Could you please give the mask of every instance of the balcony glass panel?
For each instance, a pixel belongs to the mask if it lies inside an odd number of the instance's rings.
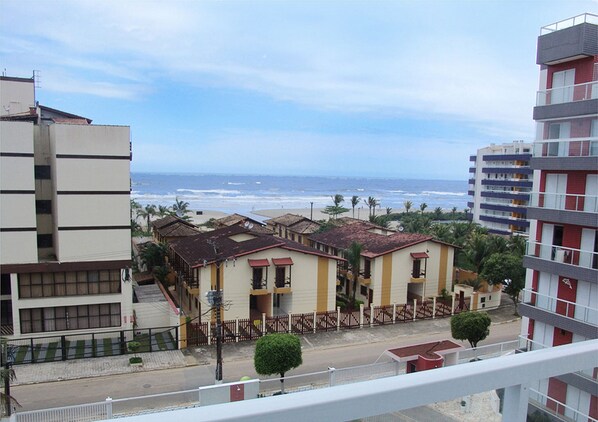
[[[548,244],[530,241],[528,241],[526,255],[556,262],[587,268],[598,269],[598,253],[587,250],[583,250]]]
[[[585,138],[554,139],[534,142],[534,157],[598,157],[598,137],[589,137]]]
[[[598,196],[592,195],[580,195],[559,193],[537,192],[532,192],[531,202],[531,206],[534,207],[559,210],[565,210],[591,212],[598,212]]]
[[[537,92],[537,106],[542,106],[587,100],[591,99],[598,98],[598,80],[586,83],[566,86],[562,86]]]
[[[524,289],[523,292],[524,297],[523,302],[530,304],[538,308],[557,313],[598,327],[598,309],[589,307],[579,304],[539,293],[528,289]]]

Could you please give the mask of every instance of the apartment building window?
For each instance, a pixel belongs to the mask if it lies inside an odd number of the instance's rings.
[[[53,247],[53,238],[52,234],[41,234],[37,235],[37,247],[40,248],[49,248]]]
[[[364,259],[364,263],[363,276],[365,278],[370,278],[371,276],[371,260],[369,259]]]
[[[121,293],[120,270],[104,270],[99,271],[60,272],[52,273],[27,273],[19,274],[18,278],[19,294],[19,298],[31,298],[86,295],[101,294]]]
[[[35,201],[36,209],[36,214],[51,214],[52,212],[52,201],[50,200],[37,200]]]
[[[80,305],[76,306],[20,309],[21,332],[25,334],[53,331],[62,331],[97,328],[120,327],[121,313],[120,303],[109,303],[107,304]]]
[[[34,176],[36,180],[50,180],[51,178],[51,167],[48,165],[35,165],[34,168]]]

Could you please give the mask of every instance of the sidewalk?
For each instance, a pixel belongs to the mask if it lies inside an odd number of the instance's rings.
[[[179,350],[137,354],[143,358],[143,367],[129,366],[129,355],[97,358],[78,359],[66,361],[19,365],[14,366],[17,379],[12,385],[29,384],[131,373],[178,368],[189,366],[214,364],[216,357],[216,349],[214,345]],[[414,322],[401,323],[341,331],[319,332],[301,336],[302,350],[338,348],[351,344],[368,344],[416,334],[446,332],[450,338],[450,317],[436,319],[422,320]],[[255,341],[223,344],[224,361],[252,359],[255,348]],[[503,297],[503,305],[497,309],[488,311],[494,325],[513,321],[519,318],[514,316],[514,306],[508,297]]]

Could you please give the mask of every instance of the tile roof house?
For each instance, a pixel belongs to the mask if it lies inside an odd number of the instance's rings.
[[[207,292],[215,289],[217,271],[220,271],[220,283],[226,305],[223,317],[227,319],[240,318],[259,318],[262,314],[271,315],[334,310],[336,301],[336,263],[339,258],[293,241],[255,232],[241,224],[235,225],[180,239],[169,244],[169,263],[177,275],[177,293],[188,314],[194,316],[201,315],[207,305],[201,303]],[[200,316],[204,320],[210,316]]]
[[[321,233],[314,234],[309,238],[313,246],[322,251],[342,257],[345,250],[349,248],[352,242],[360,243],[363,247],[361,268],[356,298],[371,306],[382,306],[409,303],[413,299],[422,299],[439,295],[444,288],[450,291],[453,271],[454,246],[436,240],[431,236],[420,234],[398,232],[380,227],[367,222],[355,221]],[[345,266],[339,270],[346,295],[350,292],[349,282],[352,276]]]
[[[274,234],[271,230],[267,228],[265,224],[251,218],[236,213],[214,220],[215,224],[215,228],[219,228],[242,224],[247,224],[247,227],[251,229],[252,231],[265,234]]]
[[[195,235],[202,232],[194,225],[175,216],[169,215],[151,223],[154,239],[158,242],[170,242],[180,238]]]
[[[278,217],[266,220],[267,227],[274,232],[275,236],[290,239],[306,245],[309,245],[308,237],[320,229],[320,224],[302,216],[288,213]]]

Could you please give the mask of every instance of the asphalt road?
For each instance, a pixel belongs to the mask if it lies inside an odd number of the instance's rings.
[[[144,396],[154,394],[196,389],[197,387],[214,384],[214,364],[211,360],[208,364],[156,371],[107,376],[92,378],[15,386],[11,389],[12,394],[22,406],[18,411],[26,411],[104,401],[108,396],[115,399]],[[289,376],[325,371],[330,367],[341,368],[374,363],[386,349],[418,343],[450,338],[450,331],[432,333],[424,332],[386,339],[364,344],[329,344],[325,347],[303,348],[303,365],[287,374]],[[258,378],[253,366],[253,359],[246,355],[227,356],[225,349],[224,360],[224,382],[238,381],[242,376]],[[522,325],[519,320],[491,326],[489,337],[480,345],[516,340]],[[174,404],[178,399],[187,400],[182,396],[174,396],[161,399],[139,400],[115,404],[115,414],[127,407],[127,411],[137,407],[144,408],[152,408],[160,405],[160,401]],[[294,382],[291,378],[284,384],[290,387],[294,384],[306,383],[306,378]],[[305,336],[302,341],[309,343],[311,337]],[[196,393],[189,393],[187,398],[193,398]]]

